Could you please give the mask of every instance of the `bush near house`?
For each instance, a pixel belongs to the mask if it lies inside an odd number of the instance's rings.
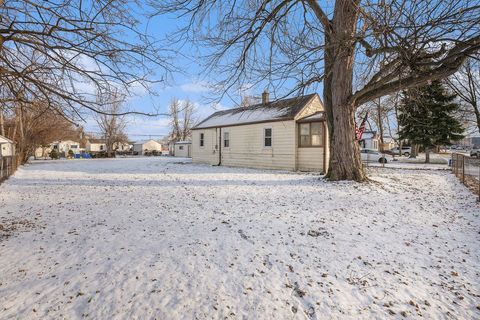
[[[56,149],[53,149],[50,153],[50,158],[53,159],[59,159],[59,155]]]

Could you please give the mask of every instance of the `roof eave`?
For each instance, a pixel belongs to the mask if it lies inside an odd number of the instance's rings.
[[[239,123],[212,126],[198,127],[198,126],[191,129],[192,130],[199,130],[208,129],[221,128],[238,126],[249,125],[265,123],[276,122],[286,121],[290,121],[294,120],[294,117],[284,117],[286,118],[281,118],[265,120],[254,121]]]

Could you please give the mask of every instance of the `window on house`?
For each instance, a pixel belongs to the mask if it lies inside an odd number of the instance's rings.
[[[179,146],[179,150],[183,150],[183,146]]]
[[[200,133],[200,147],[203,147],[204,145],[204,133]]]
[[[299,127],[299,147],[317,147],[322,146],[323,136],[323,126],[321,122],[313,122],[309,123],[301,123]]]
[[[229,132],[224,132],[224,147],[227,148],[229,147],[229,140],[230,142],[229,136]]]
[[[102,145],[100,145],[100,150],[103,151],[104,150],[104,146]]]
[[[272,145],[272,128],[265,128],[264,131],[264,146],[267,147],[271,147]]]

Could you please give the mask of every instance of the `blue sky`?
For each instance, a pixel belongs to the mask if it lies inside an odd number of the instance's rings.
[[[202,69],[196,57],[198,50],[192,47],[188,48],[184,46],[182,50],[182,54],[169,61],[180,70],[169,73],[168,78],[164,83],[155,84],[152,88],[156,94],[151,94],[142,87],[132,88],[133,95],[127,98],[125,105],[127,110],[149,113],[166,113],[173,97],[183,101],[188,99],[196,105],[196,119],[200,120],[217,110],[232,107],[238,102],[239,96],[235,95],[221,99],[216,98],[209,87],[214,83],[215,77],[208,79],[202,73]],[[138,116],[128,116],[127,134],[131,140],[138,140],[148,138],[158,139],[168,134],[169,130],[169,118],[164,115],[154,117]],[[173,15],[156,17],[148,21],[148,33],[154,36],[156,40],[161,40],[169,33],[176,30],[179,26],[180,21]],[[84,125],[86,132],[98,133],[98,128],[93,118],[89,118]],[[139,19],[144,18],[139,15]]]
[[[197,57],[206,54],[206,49],[199,48],[186,44],[181,49],[181,53],[168,62],[181,69],[171,73],[165,83],[155,85],[155,95],[151,95],[145,90],[139,87],[132,90],[136,96],[128,97],[126,104],[126,109],[150,113],[153,112],[166,113],[170,102],[174,97],[180,100],[191,100],[196,106],[197,111],[196,117],[200,120],[217,110],[234,107],[240,102],[240,90],[233,89],[220,99],[209,87],[222,77],[211,73],[207,77]],[[130,116],[126,132],[131,140],[138,140],[148,138],[156,139],[169,133],[169,118],[165,116],[152,117]],[[144,23],[148,33],[154,36],[155,40],[161,41],[167,35],[181,27],[183,21],[171,13],[167,16],[158,16]],[[243,90],[244,94],[259,96],[268,85],[264,81],[254,87]],[[86,132],[96,133],[98,129],[93,119],[89,119],[84,125]],[[271,92],[270,97],[275,99],[275,92]],[[138,14],[139,19],[146,20]],[[288,81],[283,85],[288,86]],[[292,88],[284,88],[288,90]]]

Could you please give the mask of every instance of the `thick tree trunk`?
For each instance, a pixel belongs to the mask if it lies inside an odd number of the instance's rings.
[[[334,54],[333,47],[326,46],[324,56],[324,61],[325,75],[323,92],[324,106],[326,112],[327,118],[327,124],[329,135],[329,151],[330,157],[333,153],[333,142],[332,144],[335,129],[333,125],[333,117],[332,94],[332,89],[331,91],[332,83],[332,75],[331,71],[333,68]],[[331,36],[330,32],[325,31],[325,43],[332,43]],[[331,169],[331,160],[329,166],[329,172]]]
[[[330,171],[328,175],[329,179],[336,181],[341,180],[346,180],[365,181],[366,177],[360,157],[359,146],[355,138],[354,109],[356,108],[352,105],[346,105],[342,107],[334,107],[333,112],[334,116],[333,121],[333,125],[336,129],[336,133],[332,140],[332,144],[333,152],[330,159]]]
[[[431,152],[430,148],[426,148],[425,151],[425,163],[430,163],[430,150]]]
[[[333,55],[328,57],[330,63],[325,70],[326,74],[331,75],[331,79],[329,87],[331,94],[331,116],[329,120],[334,132],[331,133],[331,153],[329,170],[327,177],[331,180],[353,180],[361,182],[367,180],[360,157],[359,146],[355,138],[355,122],[354,115],[356,108],[355,102],[350,101],[352,94],[352,84],[354,60],[354,48],[355,46],[353,37],[355,33],[358,13],[358,0],[354,1],[348,0],[337,0],[335,6],[335,12],[332,23],[332,33],[326,40],[331,42],[326,44],[326,48],[333,48]]]
[[[477,105],[473,105],[473,108],[476,119],[477,129],[478,127],[478,131],[480,134],[480,106],[476,104]]]

